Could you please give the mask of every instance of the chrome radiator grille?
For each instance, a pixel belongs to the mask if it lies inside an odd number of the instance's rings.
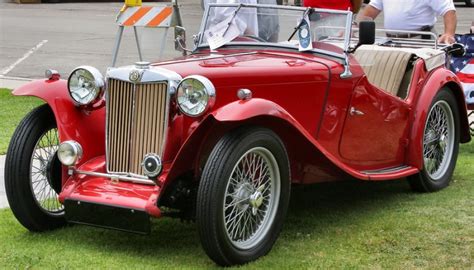
[[[162,154],[162,148],[166,133],[167,114],[167,83],[139,84],[136,85],[128,82],[113,79],[109,79],[107,98],[107,167],[109,172],[116,172],[131,173],[143,175],[141,164],[143,157],[148,153],[153,153]]]

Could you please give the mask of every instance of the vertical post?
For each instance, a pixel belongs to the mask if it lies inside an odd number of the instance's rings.
[[[344,79],[353,77],[352,76],[352,72],[350,70],[349,54],[349,50],[352,32],[352,17],[353,17],[351,12],[350,11],[347,15],[346,20],[346,28],[345,26],[346,31],[344,37],[344,52],[345,56],[344,63],[344,71],[340,74],[340,78]]]
[[[164,32],[163,37],[161,41],[159,56],[158,60],[162,60],[163,52],[164,52],[164,48],[166,44],[166,41],[168,33],[169,27],[166,27]]]
[[[140,61],[143,61],[142,53],[141,48],[139,41],[137,30],[136,26],[133,26],[134,32],[135,37],[138,51]]]
[[[116,62],[120,45],[121,43],[122,36],[123,34],[124,26],[119,26],[118,31],[116,37],[113,53],[112,60],[112,67],[115,67]]]

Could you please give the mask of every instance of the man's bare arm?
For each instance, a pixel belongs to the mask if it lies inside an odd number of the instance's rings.
[[[454,37],[456,29],[457,22],[457,18],[456,13],[454,10],[449,10],[451,11],[446,12],[444,16],[444,31],[443,35],[440,36],[438,40],[439,43],[446,43],[451,44],[455,42],[455,38]]]
[[[351,0],[351,1],[353,8],[353,13],[358,13],[362,4],[362,1],[364,0]]]
[[[361,13],[359,17],[361,18],[365,17],[369,17],[373,19],[374,19],[379,15],[381,11],[370,5],[366,5],[362,12]]]

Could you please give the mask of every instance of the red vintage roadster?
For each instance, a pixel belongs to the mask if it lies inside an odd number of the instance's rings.
[[[87,66],[77,67],[66,80],[60,79],[57,72],[49,71],[46,79],[36,81],[15,90],[13,94],[39,97],[47,103],[31,111],[19,125],[13,136],[8,151],[5,171],[6,191],[12,211],[22,225],[33,232],[58,228],[70,222],[140,233],[149,233],[151,217],[175,216],[196,221],[204,251],[219,265],[244,264],[268,253],[279,235],[287,209],[292,184],[307,184],[353,178],[365,181],[380,181],[407,178],[414,191],[433,192],[449,186],[456,164],[459,144],[470,141],[467,113],[462,88],[456,76],[445,68],[445,57],[455,49],[451,47],[439,48],[435,41],[420,39],[398,39],[376,38],[374,22],[361,22],[359,30],[353,29],[351,12],[259,5],[212,5],[205,13],[200,33],[195,38],[195,46],[189,55],[169,61],[153,63],[139,62],[134,65],[108,69],[104,78],[97,69]]]

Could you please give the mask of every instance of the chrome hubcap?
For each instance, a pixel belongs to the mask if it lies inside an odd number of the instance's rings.
[[[241,249],[249,249],[261,242],[270,229],[276,215],[280,193],[280,177],[278,164],[275,158],[271,152],[265,148],[261,147],[257,147],[249,150],[242,156],[234,167],[225,191],[223,216],[226,232],[229,239],[234,246]]]
[[[455,131],[453,114],[449,105],[446,101],[440,100],[432,108],[429,113],[425,128],[423,144],[423,153],[425,170],[433,180],[439,180],[446,172],[449,167],[453,152]]]

